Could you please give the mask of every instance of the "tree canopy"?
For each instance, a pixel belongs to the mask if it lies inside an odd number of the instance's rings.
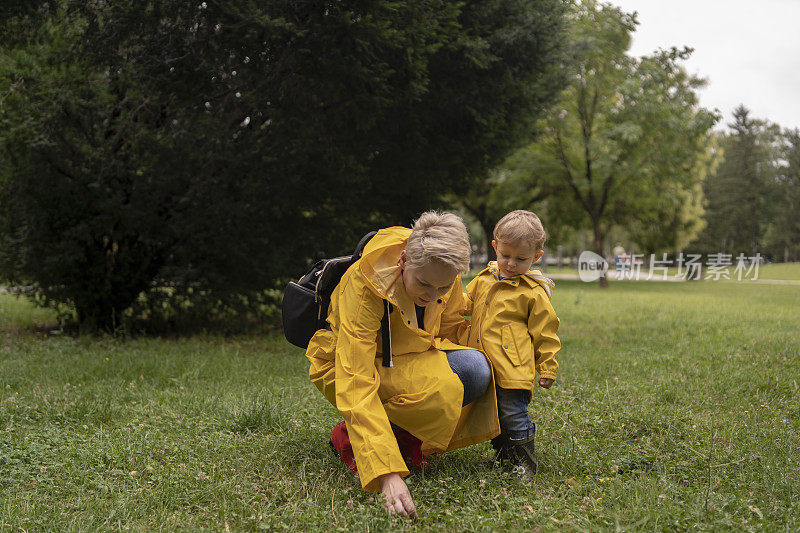
[[[196,2],[149,0],[142,2],[83,2],[63,0],[32,3],[9,13],[0,30],[11,37],[0,48],[0,200],[0,274],[8,280],[32,286],[40,302],[75,306],[82,322],[108,327],[134,302],[153,293],[152,287],[168,282],[170,299],[208,297],[218,301],[262,292],[280,278],[296,274],[311,256],[345,251],[369,227],[407,222],[448,190],[460,190],[507,155],[560,86],[559,63],[564,40],[562,3],[558,0],[499,0],[462,4],[440,0],[319,2]]]
[[[719,143],[721,150],[721,162],[715,173],[711,174],[704,184],[705,196],[707,200],[706,216],[708,225],[692,246],[699,251],[754,255],[763,249],[764,236],[770,221],[775,215],[776,207],[784,201],[778,193],[777,177],[779,172],[781,151],[781,133],[778,127],[763,120],[753,118],[745,106],[741,105],[733,111],[733,122],[729,124],[729,131],[721,135]]]
[[[775,259],[786,261],[800,261],[800,129],[786,130],[783,135],[783,142],[780,153],[780,158],[784,163],[779,167],[774,184],[775,207],[772,211],[772,220],[768,222],[764,237],[765,245]]]
[[[520,169],[519,158],[528,159],[528,188],[538,192],[538,199],[549,197],[547,224],[583,227],[593,231],[595,252],[603,254],[606,232],[615,225],[631,228],[631,234],[642,247],[650,250],[671,249],[690,240],[702,227],[702,193],[700,183],[709,163],[709,131],[717,119],[715,114],[699,107],[696,92],[703,82],[687,73],[682,64],[690,55],[691,49],[660,50],[648,56],[636,59],[627,54],[632,33],[637,25],[635,16],[610,5],[587,0],[575,4],[570,17],[570,83],[545,119],[539,124],[537,140],[504,166]]]

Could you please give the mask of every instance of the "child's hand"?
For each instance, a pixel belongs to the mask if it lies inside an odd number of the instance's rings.
[[[544,387],[542,388],[548,389],[551,387],[554,382],[554,380],[549,378],[540,378],[538,382],[539,386]]]

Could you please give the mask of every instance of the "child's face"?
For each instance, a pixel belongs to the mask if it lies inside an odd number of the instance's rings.
[[[457,275],[456,271],[446,265],[433,261],[422,267],[411,266],[407,261],[404,250],[401,255],[402,280],[407,293],[416,305],[424,307],[436,300],[448,292],[452,286]]]
[[[498,265],[500,273],[503,277],[510,277],[522,274],[528,271],[533,263],[540,258],[543,252],[535,250],[526,243],[522,242],[518,243],[510,243],[502,241],[493,240],[492,245],[496,252]]]

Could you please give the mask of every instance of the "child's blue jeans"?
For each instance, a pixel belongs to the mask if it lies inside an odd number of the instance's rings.
[[[501,434],[510,439],[523,439],[534,435],[534,425],[531,421],[528,412],[528,406],[531,396],[530,390],[516,389],[506,389],[496,386],[499,420],[501,428]]]

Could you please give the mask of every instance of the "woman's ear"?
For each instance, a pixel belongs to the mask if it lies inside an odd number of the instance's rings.
[[[404,268],[406,261],[407,261],[406,256],[406,251],[407,250],[403,249],[400,256],[399,262],[401,269]]]

